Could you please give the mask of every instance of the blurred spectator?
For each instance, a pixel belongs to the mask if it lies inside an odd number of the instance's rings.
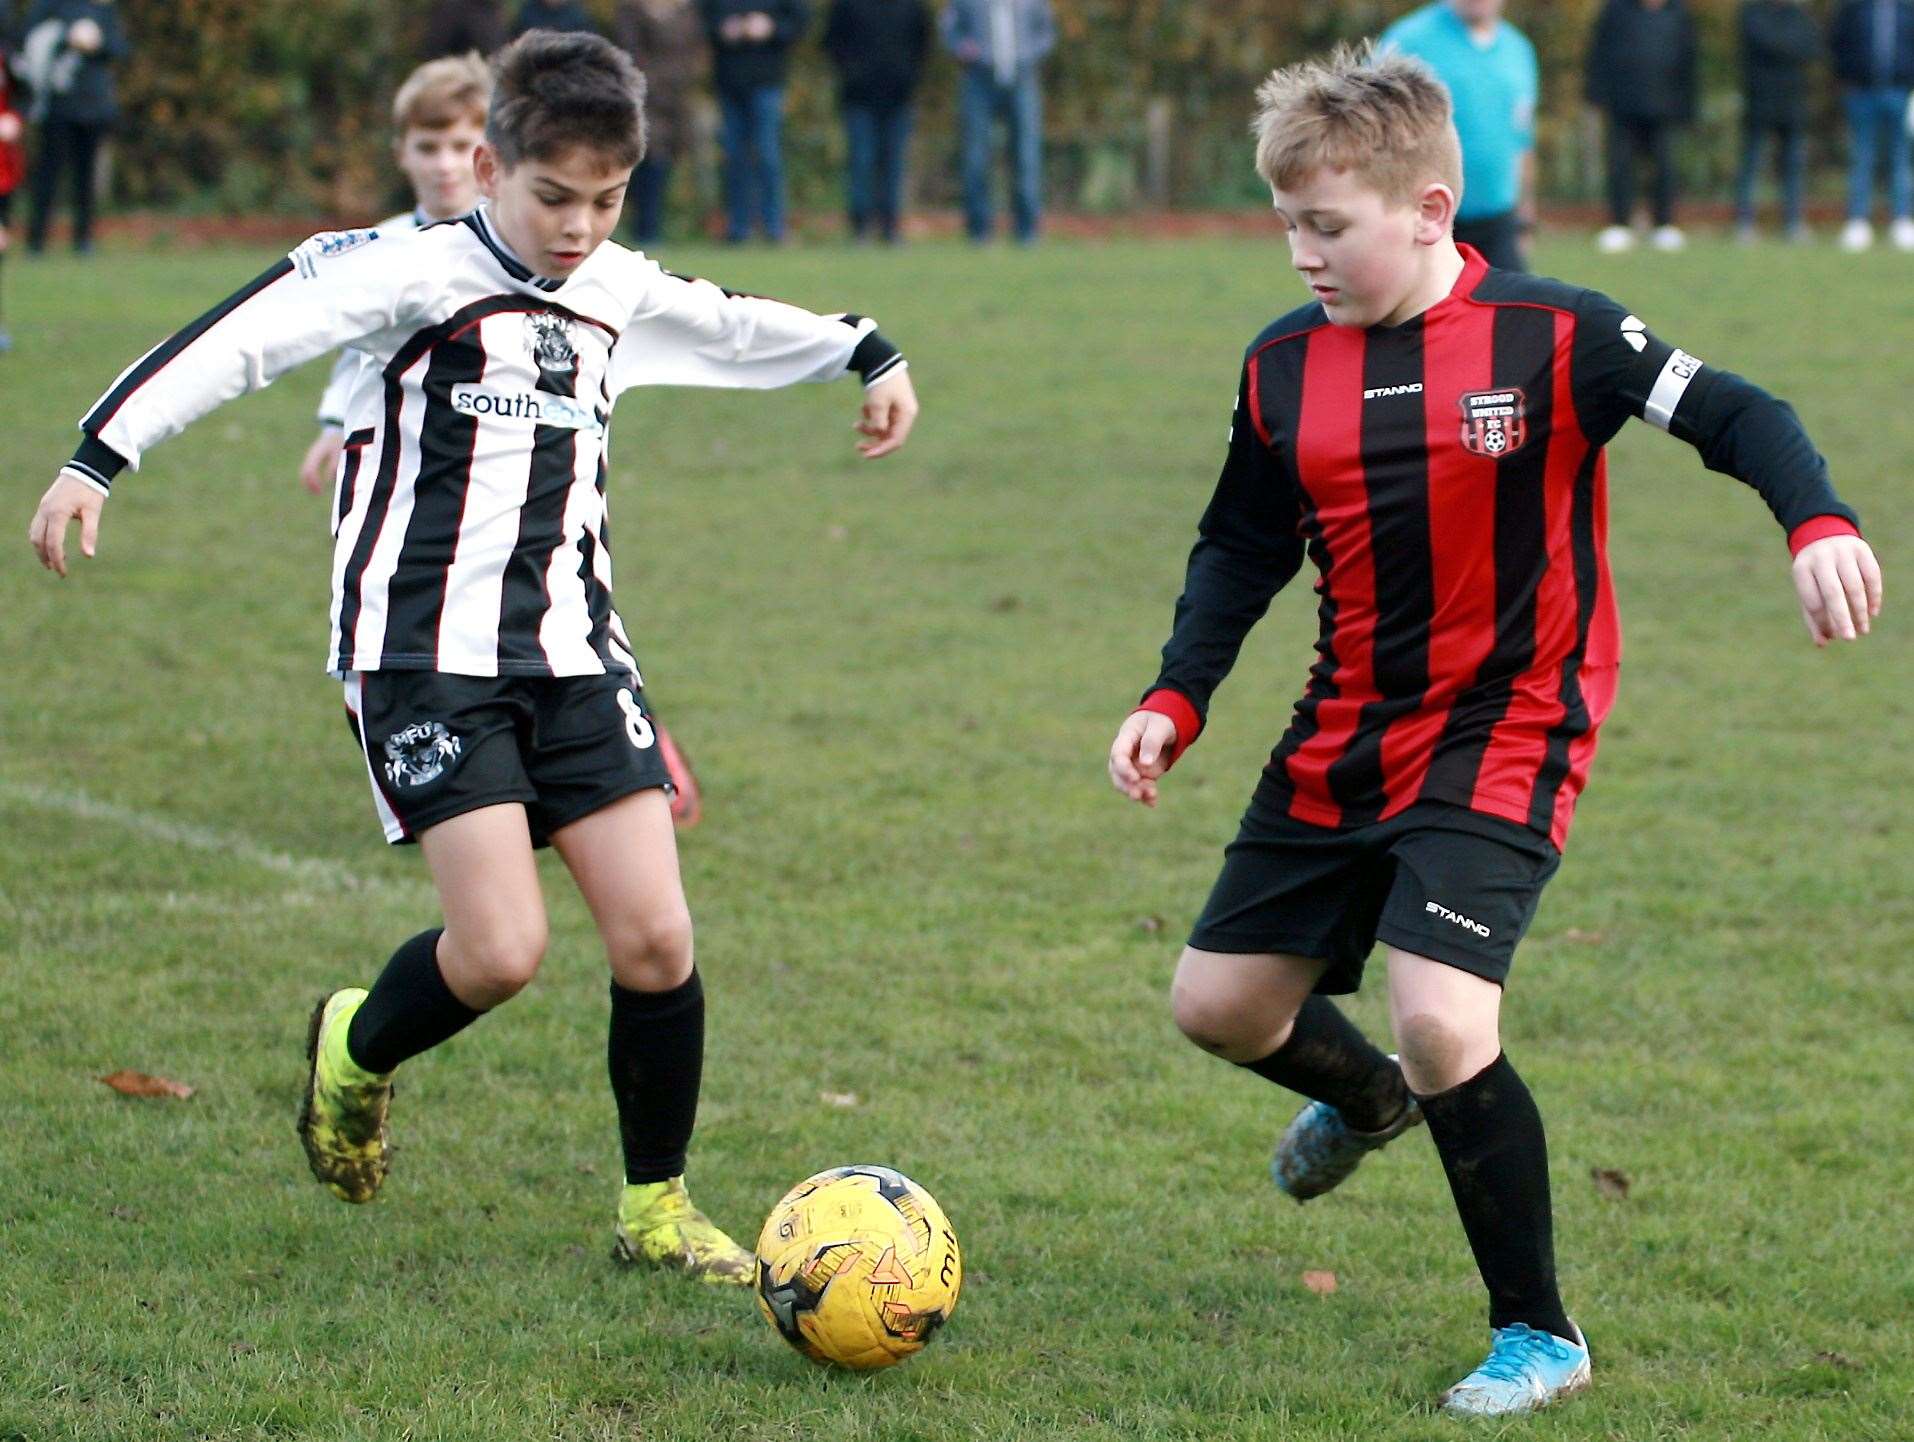
[[[597,33],[597,27],[580,0],[525,0],[510,30],[509,38],[514,39],[532,29]]]
[[[32,96],[31,118],[41,131],[32,181],[33,210],[28,239],[30,252],[44,250],[59,182],[70,171],[74,218],[73,246],[77,254],[91,252],[95,167],[100,144],[118,117],[114,67],[129,53],[117,6],[109,0],[36,0],[26,15],[21,52],[21,69]]]
[[[11,85],[10,64],[12,56],[11,17],[4,4],[0,4],[0,286],[3,286],[5,254],[11,242],[10,221],[13,194],[24,174],[24,151],[20,142],[25,125],[14,103]],[[11,338],[4,321],[4,309],[0,307],[0,354],[11,350]]]
[[[1742,149],[1736,191],[1737,234],[1744,242],[1756,237],[1755,185],[1764,141],[1772,139],[1782,188],[1785,222],[1791,239],[1806,239],[1803,209],[1809,94],[1808,68],[1821,45],[1818,29],[1802,0],[1744,0],[1739,17],[1740,51],[1744,96]]]
[[[802,35],[809,17],[806,0],[699,0],[714,55],[713,76],[722,114],[728,240],[734,244],[747,240],[757,219],[767,240],[782,241],[785,228],[785,188],[781,152],[782,109],[790,46]]]
[[[1539,69],[1533,44],[1503,17],[1504,0],[1434,0],[1398,20],[1383,33],[1380,44],[1420,58],[1430,66],[1451,92],[1464,163],[1463,188],[1454,230],[1456,240],[1475,246],[1494,267],[1525,270],[1523,232],[1534,224],[1534,120],[1539,94]]]
[[[974,242],[988,241],[994,229],[991,175],[991,153],[995,127],[1000,120],[1005,124],[1012,175],[1013,224],[1017,241],[1028,244],[1036,239],[1042,206],[1042,126],[1039,66],[1055,45],[1055,28],[1049,0],[951,0],[941,17],[945,43],[963,67],[960,95],[962,162],[967,233]]]
[[[436,0],[428,14],[421,60],[428,60],[474,52],[489,56],[505,42],[505,27],[498,0]]]
[[[1585,78],[1587,100],[1607,114],[1610,225],[1597,238],[1603,251],[1627,250],[1635,241],[1630,225],[1634,208],[1636,175],[1641,159],[1648,159],[1653,167],[1653,242],[1659,250],[1678,250],[1686,240],[1674,221],[1677,181],[1673,155],[1674,131],[1695,116],[1697,43],[1693,19],[1682,0],[1607,0],[1593,34]]]
[[[646,76],[647,154],[632,176],[633,240],[641,248],[655,244],[662,235],[668,189],[673,168],[688,151],[693,128],[692,91],[707,61],[702,20],[691,0],[621,0],[614,18],[614,40],[629,52]]]
[[[931,22],[926,0],[833,0],[823,45],[838,70],[840,106],[847,137],[848,163],[847,207],[851,234],[860,240],[873,229],[887,244],[898,241],[905,165],[912,122],[912,103],[929,49]]]
[[[1862,251],[1872,244],[1872,191],[1877,158],[1885,149],[1892,216],[1891,236],[1898,249],[1914,251],[1914,178],[1910,174],[1909,101],[1914,82],[1914,0],[1844,0],[1834,14],[1829,33],[1836,77],[1841,83],[1851,146],[1847,222],[1840,239],[1844,250]]]

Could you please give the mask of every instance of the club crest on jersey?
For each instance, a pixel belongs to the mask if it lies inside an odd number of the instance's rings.
[[[1471,392],[1462,395],[1458,402],[1461,413],[1461,442],[1470,452],[1496,460],[1519,449],[1527,438],[1525,395],[1519,387],[1496,390]]]
[[[449,733],[445,725],[436,721],[415,723],[392,735],[385,741],[386,775],[394,786],[424,786],[439,778],[461,753],[462,745],[460,738]]]
[[[571,322],[565,317],[551,312],[534,312],[527,315],[528,342],[534,359],[541,372],[553,376],[567,376],[576,369],[578,357],[572,334]]]

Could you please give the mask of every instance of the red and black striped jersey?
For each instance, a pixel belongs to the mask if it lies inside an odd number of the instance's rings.
[[[1315,303],[1274,322],[1246,353],[1226,465],[1200,525],[1159,676],[1142,704],[1177,721],[1177,753],[1194,740],[1245,636],[1308,555],[1318,570],[1320,632],[1308,682],[1265,772],[1264,791],[1301,822],[1344,828],[1388,817],[1418,801],[1439,800],[1527,825],[1562,845],[1616,686],[1621,640],[1606,552],[1605,445],[1630,417],[1642,417],[1697,447],[1706,466],[1744,480],[1761,494],[1797,549],[1822,535],[1855,531],[1856,515],[1834,495],[1825,464],[1785,403],[1653,336],[1638,319],[1604,295],[1551,280],[1492,269],[1466,245],[1464,269],[1448,297],[1398,327],[1337,327]]]

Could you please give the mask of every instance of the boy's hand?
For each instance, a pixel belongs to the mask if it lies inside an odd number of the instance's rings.
[[[1852,640],[1867,633],[1882,604],[1883,585],[1881,569],[1867,541],[1852,535],[1827,536],[1806,546],[1793,558],[1792,571],[1794,584],[1811,639],[1819,647],[1835,639]]]
[[[1155,712],[1138,711],[1131,714],[1121,726],[1110,749],[1108,765],[1111,780],[1117,790],[1131,799],[1153,809],[1157,800],[1157,781],[1168,769],[1168,760],[1177,742],[1176,725],[1171,719]]]
[[[865,459],[875,459],[900,449],[908,437],[918,413],[919,406],[907,371],[899,371],[882,379],[866,390],[860,419],[855,428],[868,439],[856,448]]]
[[[301,462],[299,478],[302,485],[310,494],[321,495],[335,474],[343,446],[343,432],[336,427],[326,426],[313,441]]]
[[[105,498],[99,491],[67,474],[61,474],[43,496],[28,531],[28,538],[43,566],[64,578],[67,574],[65,547],[68,523],[76,518],[81,522],[81,552],[90,559],[96,552],[99,521]]]

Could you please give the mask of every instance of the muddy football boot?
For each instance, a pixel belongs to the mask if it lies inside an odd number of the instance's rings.
[[[392,1091],[391,1075],[369,1073],[352,1061],[345,1044],[350,1020],[368,994],[362,988],[346,988],[323,997],[312,1013],[307,1044],[309,1069],[297,1126],[313,1175],[343,1201],[360,1204],[373,1201],[390,1167],[386,1118]]]
[[[752,1286],[755,1280],[755,1254],[737,1244],[691,1203],[681,1177],[658,1183],[626,1186],[621,1196],[614,1232],[613,1259],[621,1264],[650,1266],[681,1272],[713,1285]]]

